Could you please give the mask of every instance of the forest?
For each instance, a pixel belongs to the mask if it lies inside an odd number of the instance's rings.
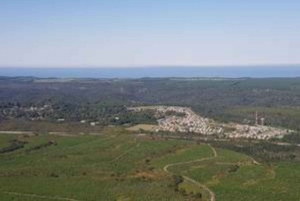
[[[214,119],[221,122],[233,122],[254,124],[255,115],[256,111],[260,117],[264,117],[267,125],[289,128],[295,130],[299,130],[300,112],[300,78],[240,78],[236,79],[210,78],[152,78],[130,79],[57,79],[53,78],[45,79],[30,77],[0,77],[0,121],[16,119],[35,121],[45,121],[56,122],[60,120],[68,122],[78,122],[83,120],[91,122],[99,122],[99,125],[115,125],[143,123],[151,123],[155,122],[152,115],[148,113],[137,113],[133,114],[127,111],[126,107],[145,105],[173,105],[190,107],[200,115]]]

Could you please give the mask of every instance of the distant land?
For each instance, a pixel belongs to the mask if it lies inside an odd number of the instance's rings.
[[[59,78],[132,78],[155,77],[222,77],[229,78],[250,77],[257,78],[280,77],[300,77],[300,65],[276,65],[274,66],[240,66],[228,67],[230,66],[222,67],[152,67],[139,67],[117,68],[46,68],[32,68],[28,67],[16,68],[14,67],[0,68],[0,76],[8,76],[13,77],[24,76],[28,76],[44,78],[54,77]]]

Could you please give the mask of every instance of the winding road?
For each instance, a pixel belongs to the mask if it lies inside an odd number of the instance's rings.
[[[175,163],[169,164],[165,166],[164,166],[163,170],[167,173],[170,174],[174,174],[168,170],[169,167],[186,164],[198,162],[204,161],[211,160],[217,157],[218,155],[214,147],[212,147],[209,143],[208,145],[212,151],[214,155],[212,157],[208,157],[200,159],[193,160],[191,161]],[[210,201],[216,201],[216,197],[214,192],[205,185],[187,176],[183,175],[182,176],[185,180],[190,182],[203,189],[209,193],[210,195]]]

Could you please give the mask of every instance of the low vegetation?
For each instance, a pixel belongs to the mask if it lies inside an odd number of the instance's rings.
[[[253,152],[248,152],[249,148],[234,149],[228,145],[222,147],[218,144],[195,143],[195,141],[175,140],[167,139],[156,136],[134,134],[121,128],[104,129],[98,136],[85,135],[72,137],[49,135],[35,135],[31,136],[17,135],[0,135],[2,149],[13,142],[22,142],[23,147],[10,152],[0,153],[0,193],[2,201],[45,200],[78,200],[82,201],[107,200],[180,200],[210,201],[210,193],[184,178],[188,177],[204,185],[215,193],[217,200],[227,201],[252,200],[264,201],[295,200],[299,199],[298,186],[300,171],[298,159],[299,153],[296,149],[282,148],[280,152],[287,155],[293,153],[297,155],[293,160],[271,160],[266,162],[264,158]],[[164,171],[165,165],[176,164],[168,168],[169,173]],[[265,149],[264,154],[270,150],[266,144],[262,144]],[[258,163],[254,162],[253,156],[260,161]]]

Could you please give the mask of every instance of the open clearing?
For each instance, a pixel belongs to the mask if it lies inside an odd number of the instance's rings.
[[[138,138],[128,131],[117,128],[111,128],[98,136],[84,136],[72,137],[49,135],[32,136],[12,135],[0,135],[0,149],[10,146],[11,140],[26,141],[24,147],[8,152],[0,154],[0,193],[1,201],[53,201],[57,200],[96,201],[134,200],[141,201],[171,200],[178,201],[190,200],[213,201],[290,201],[299,200],[300,196],[299,188],[300,174],[300,166],[296,163],[278,163],[273,166],[256,163],[250,156],[227,150],[214,148],[208,144],[198,144],[181,140],[171,140],[144,138]],[[173,175],[183,176],[183,181],[179,182],[177,191]],[[50,141],[55,143],[44,147]],[[196,196],[200,193],[203,197]]]
[[[140,124],[127,128],[129,131],[138,131],[142,130],[147,131],[152,131],[156,129],[157,128],[159,127],[155,125],[145,124]]]

